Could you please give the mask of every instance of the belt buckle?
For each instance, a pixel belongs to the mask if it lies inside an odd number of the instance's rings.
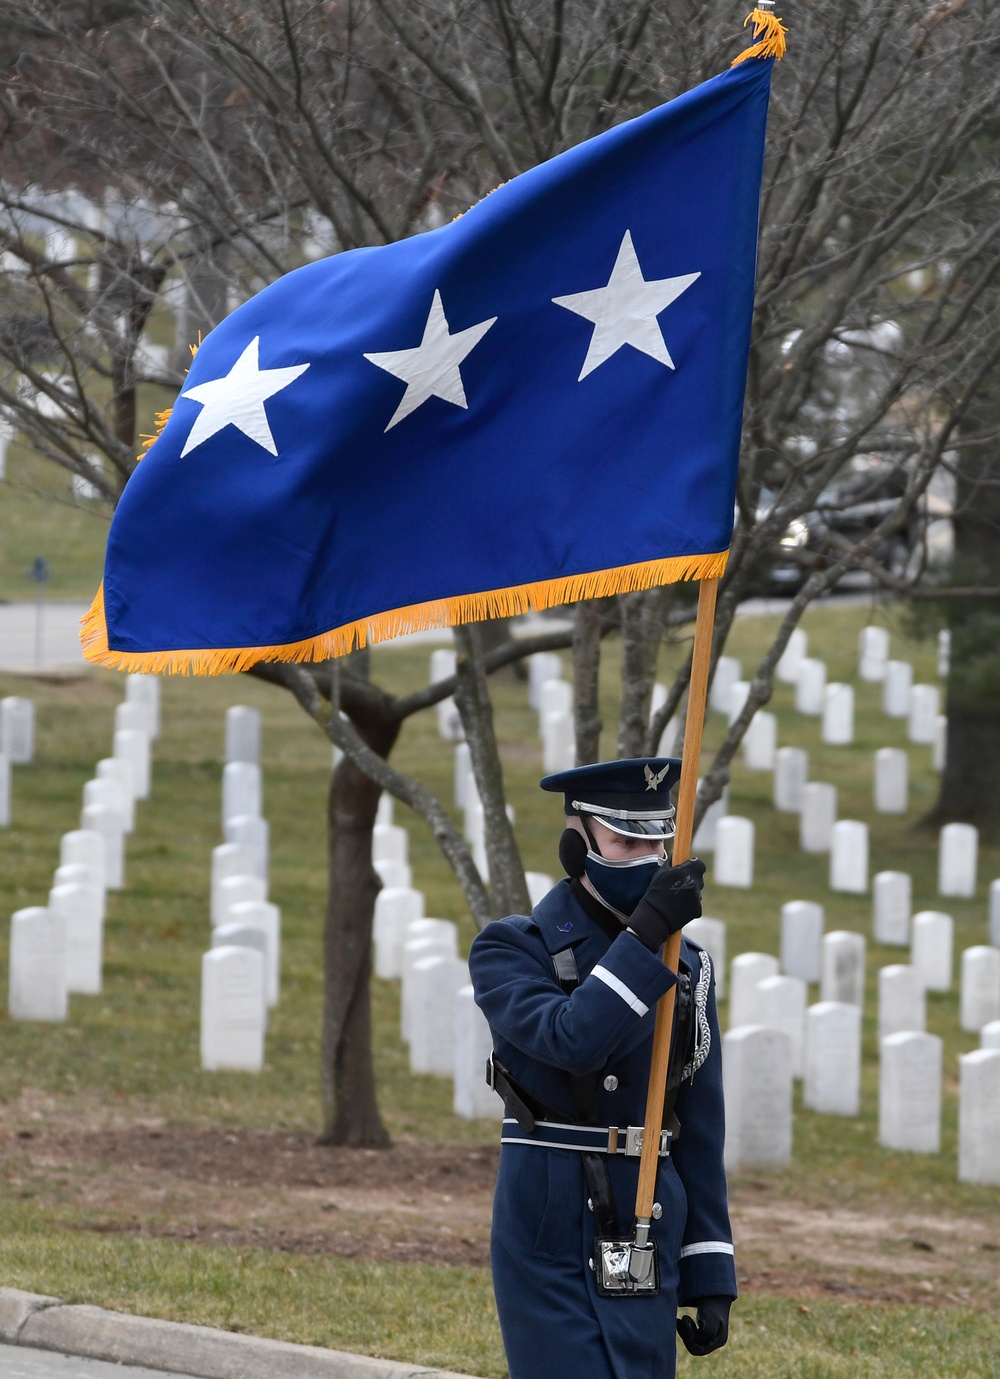
[[[630,1126],[626,1128],[624,1154],[628,1157],[641,1157],[644,1134],[644,1126]],[[660,1132],[659,1157],[665,1157],[669,1156],[672,1135],[668,1129]],[[610,1134],[609,1137],[609,1152],[616,1152],[610,1149]]]
[[[496,1090],[495,1083],[495,1068],[492,1054],[486,1059],[486,1084],[491,1090]]]

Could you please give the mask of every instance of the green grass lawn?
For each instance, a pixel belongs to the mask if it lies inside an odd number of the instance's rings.
[[[104,994],[73,997],[66,1025],[15,1024],[0,1014],[0,1100],[11,1104],[24,1094],[189,1122],[313,1130],[318,1127],[322,920],[326,888],[324,823],[331,748],[287,694],[249,679],[175,679],[163,682],[163,735],[155,750],[153,790],[129,842],[125,891],[109,895]],[[928,748],[910,746],[911,808],[905,819],[873,815],[872,754],[879,745],[905,745],[905,725],[880,713],[878,688],[855,681],[856,640],[868,610],[818,608],[807,617],[811,653],[826,658],[831,679],[852,680],[858,696],[854,746],[823,747],[818,720],[795,715],[787,686],[776,693],[780,743],[808,747],[811,777],[838,785],[840,817],[866,818],[872,827],[872,870],[905,869],[914,876],[914,908],[945,908],[956,921],[956,983],[951,993],[928,998],[928,1027],[945,1039],[944,1148],[939,1156],[894,1154],[877,1147],[876,983],[878,967],[901,956],[871,943],[871,898],[833,895],[827,887],[827,859],[799,852],[796,817],[773,812],[770,777],[735,765],[729,807],[757,825],[756,879],[750,891],[708,888],[706,909],[727,922],[730,956],[750,948],[777,952],[780,904],[789,899],[818,899],[826,908],[827,928],[852,928],[869,935],[862,1113],[850,1121],[797,1111],[793,1165],[766,1185],[769,1199],[866,1207],[876,1203],[1000,1221],[1000,1192],[956,1183],[957,1056],[978,1042],[957,1028],[957,958],[963,948],[986,940],[986,883],[1000,872],[1000,850],[983,848],[976,899],[941,901],[936,895],[936,838],[919,824],[937,791]],[[505,1371],[485,1271],[416,1265],[385,1265],[74,1232],[71,1215],[7,1191],[0,1198],[0,1281],[81,1300],[497,1376]],[[219,842],[223,711],[235,702],[258,705],[264,713],[265,810],[272,825],[272,895],[283,912],[282,1002],[272,1017],[262,1075],[206,1074],[198,1066],[199,964],[208,942],[209,852]],[[753,1379],[787,1376],[956,1376],[1000,1373],[1000,1322],[982,1312],[820,1300],[803,1303],[751,1295],[740,1302],[732,1347],[691,1371]],[[82,786],[111,745],[114,705],[123,697],[120,676],[100,671],[66,683],[0,676],[0,694],[29,693],[39,706],[36,764],[15,770],[13,827],[0,833],[0,908],[44,903],[62,832],[78,826]],[[373,983],[380,1105],[394,1135],[492,1143],[496,1128],[452,1117],[450,1082],[410,1075],[398,1036],[398,995],[393,983]],[[497,730],[526,867],[553,873],[561,817],[552,799],[537,791],[541,749],[524,685],[506,673],[495,679]],[[459,888],[422,823],[397,806],[396,818],[409,826],[415,881],[427,894],[427,912],[458,920],[466,949],[473,935]],[[432,711],[408,723],[392,759],[451,800],[452,750],[438,739]],[[376,675],[398,690],[426,682],[429,650],[419,647],[375,652]],[[728,648],[749,669],[776,625],[774,618],[738,621]],[[902,626],[893,623],[893,653],[914,660],[917,680],[935,682],[933,646],[904,644]],[[613,740],[618,654],[610,645],[602,681],[606,751]],[[6,982],[7,925],[0,927],[0,987]],[[719,741],[725,721],[712,714],[706,742]],[[664,653],[663,677],[684,648]]]

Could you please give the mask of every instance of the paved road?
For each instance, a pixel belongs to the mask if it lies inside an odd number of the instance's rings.
[[[56,1353],[15,1346],[0,1346],[0,1373],[4,1379],[169,1379],[165,1372],[62,1355]],[[192,1379],[188,1375],[174,1374],[172,1379]]]
[[[87,607],[83,604],[46,602],[42,609],[40,639],[37,634],[37,606],[33,603],[0,604],[0,670],[30,671],[39,668],[48,670],[79,667],[84,664],[79,638],[80,620]]]

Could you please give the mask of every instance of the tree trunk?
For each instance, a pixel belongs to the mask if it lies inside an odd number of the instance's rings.
[[[619,758],[634,758],[643,754],[649,730],[651,702],[658,650],[662,638],[664,609],[669,598],[669,591],[663,587],[621,596],[622,624],[622,691],[617,754]]]
[[[601,609],[606,600],[592,599],[579,602],[575,611],[573,641],[574,693],[574,709],[576,752],[575,765],[580,766],[590,764],[599,760],[600,738],[603,724],[599,709],[599,676],[601,653]]]
[[[938,801],[927,822],[938,826],[951,821],[974,822],[987,837],[1000,837],[1000,636],[1000,612],[994,600],[955,600],[949,603],[945,589],[944,606],[951,635],[951,659],[946,698],[947,752]],[[954,562],[950,580],[955,584],[996,586],[1000,581],[1000,470],[996,440],[973,444],[967,440],[959,452],[954,517]],[[1000,395],[986,393],[976,407],[968,428],[980,427],[987,433],[1000,417]]]
[[[377,1106],[372,1050],[370,1000],[373,907],[381,884],[371,862],[372,835],[381,788],[346,758],[340,761],[331,778],[328,809],[329,892],[324,935],[324,999],[322,1054],[324,1127],[319,1143],[383,1147],[391,1142]],[[371,712],[355,723],[364,740],[381,755],[387,756],[399,730],[391,718]]]

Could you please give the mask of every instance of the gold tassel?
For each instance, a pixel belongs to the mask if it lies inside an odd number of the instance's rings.
[[[774,58],[781,61],[786,51],[786,29],[781,19],[771,12],[755,7],[744,23],[744,27],[752,23],[754,43],[738,55],[730,65],[734,67],[750,57],[761,59]]]
[[[215,675],[240,672],[261,661],[312,662],[334,657],[408,633],[492,618],[515,616],[580,600],[648,589],[672,582],[720,577],[727,566],[728,550],[704,555],[679,556],[583,574],[426,602],[392,610],[338,627],[324,634],[292,644],[238,648],[198,649],[135,653],[109,649],[102,585],[81,624],[81,643],[86,661],[125,672]]]

